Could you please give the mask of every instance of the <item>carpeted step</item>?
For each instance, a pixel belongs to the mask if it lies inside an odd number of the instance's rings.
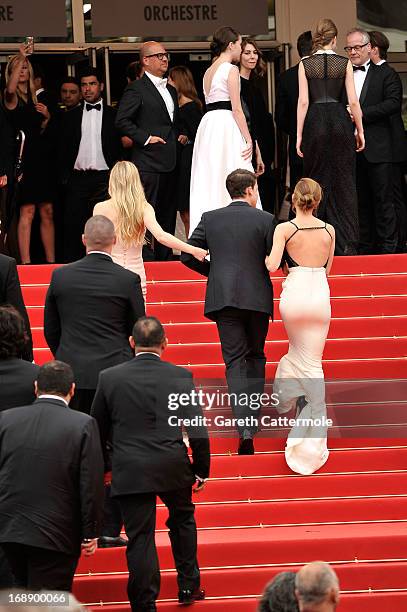
[[[334,437],[329,429],[328,436],[328,448],[332,450],[337,449],[346,451],[350,449],[369,449],[373,449],[385,447],[399,447],[404,448],[406,444],[406,437],[399,437],[387,438],[370,436],[364,438],[353,436]],[[211,437],[210,442],[212,456],[218,455],[233,456],[237,456],[238,439],[237,432],[229,437]],[[257,456],[264,452],[268,453],[271,451],[283,451],[285,447],[286,441],[285,437],[277,437],[273,438],[261,432],[255,436],[254,444]]]
[[[407,315],[398,317],[383,317],[379,319],[374,317],[364,318],[335,319],[331,321],[328,338],[359,338],[361,333],[361,326],[363,326],[363,337],[407,336]],[[166,334],[170,344],[185,343],[219,342],[219,337],[215,323],[208,322],[200,323],[182,323],[166,325]],[[267,340],[282,340],[288,338],[281,320],[270,324]],[[36,347],[44,349],[47,345],[44,337],[42,325],[32,328],[33,340]]]
[[[391,559],[404,559],[407,542],[407,523],[373,523],[362,524],[298,526],[254,528],[236,528],[198,531],[198,539],[199,561],[201,566],[214,567],[235,565],[239,563],[245,565],[274,563],[281,564],[298,563],[302,564],[317,559],[323,559],[329,562],[344,559],[375,559],[379,550],[381,557]],[[122,548],[98,550],[92,557],[81,557],[76,573],[96,573],[108,570],[113,572],[126,570],[125,550]],[[155,536],[161,569],[172,569],[174,565],[167,533],[159,532]]]
[[[218,569],[209,569],[201,568],[201,583],[205,590],[208,597],[226,597],[232,593],[237,597],[252,593],[261,594],[266,584],[282,571],[298,572],[299,566],[295,565],[273,567],[271,566],[241,567]],[[407,569],[407,562],[400,562],[384,561],[375,563],[356,563],[332,564],[333,568],[337,573],[342,591],[378,589],[403,589],[405,585],[405,573]],[[116,575],[76,576],[73,591],[78,600],[85,603],[103,601],[125,601],[127,597],[127,573]],[[173,598],[177,592],[176,575],[175,570],[162,571],[160,595],[161,600]]]

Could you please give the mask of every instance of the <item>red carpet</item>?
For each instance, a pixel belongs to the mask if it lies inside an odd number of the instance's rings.
[[[284,462],[284,428],[261,433],[256,440],[256,456],[236,457],[236,437],[232,430],[229,437],[212,437],[212,477],[205,490],[196,498],[200,565],[208,599],[195,605],[197,610],[219,612],[255,612],[258,596],[267,581],[280,571],[297,569],[305,562],[321,558],[332,563],[341,580],[341,611],[405,611],[407,606],[407,301],[407,255],[336,258],[330,281],[333,317],[324,357],[328,416],[333,419],[329,442],[330,459],[317,474],[306,478],[292,474]],[[204,279],[175,262],[166,264],[147,264],[148,292],[148,313],[156,315],[165,323],[170,345],[166,353],[167,360],[190,367],[205,387],[222,383],[224,372],[215,325],[203,317]],[[73,590],[80,600],[111,612],[127,610],[125,550],[121,549],[100,550],[91,559],[81,559]],[[52,266],[31,266],[19,269],[25,299],[33,327],[36,359],[40,364],[50,358],[42,332],[44,300]],[[165,526],[166,510],[159,502],[157,513],[157,545],[163,571],[159,610],[177,611],[175,573]],[[270,325],[267,346],[267,375],[273,376],[277,362],[288,346],[278,310],[281,276],[275,279],[276,321]],[[210,415],[227,415],[227,408],[214,406]],[[264,414],[276,415],[270,408]]]

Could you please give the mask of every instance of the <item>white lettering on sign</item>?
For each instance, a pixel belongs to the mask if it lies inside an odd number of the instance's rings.
[[[211,5],[165,5],[161,6],[157,5],[149,5],[144,8],[144,19],[149,22],[154,21],[191,21],[195,20],[206,21],[216,21],[218,17],[217,7],[216,3]]]

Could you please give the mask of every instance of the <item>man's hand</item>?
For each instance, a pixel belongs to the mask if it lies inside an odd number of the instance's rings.
[[[183,145],[186,145],[188,141],[188,137],[185,135],[182,134],[178,136],[178,142]]]
[[[127,149],[133,147],[133,140],[127,136],[122,136],[121,139],[122,146]]]
[[[83,540],[82,545],[81,543],[82,552],[83,552],[85,556],[90,556],[94,554],[96,550],[97,546],[97,538],[93,538],[95,539],[89,539]]]
[[[155,144],[157,143],[166,144],[166,141],[160,137],[156,136],[151,136],[148,144]]]
[[[202,481],[198,479],[196,481],[195,488],[193,488],[193,493],[197,493],[201,492],[204,488],[206,483],[206,481]]]
[[[2,188],[6,186],[7,184],[7,175],[2,175],[4,176],[0,176],[0,188]]]

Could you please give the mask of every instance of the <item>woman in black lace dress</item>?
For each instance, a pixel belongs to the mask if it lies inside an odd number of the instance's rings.
[[[312,178],[322,186],[324,193],[324,198],[318,215],[336,228],[336,255],[356,255],[359,238],[357,198],[356,191],[356,151],[361,151],[365,146],[360,105],[355,91],[352,66],[349,60],[335,53],[337,32],[335,24],[330,19],[323,19],[318,24],[313,40],[315,53],[299,62],[299,95],[297,119],[297,154],[304,159],[304,176]],[[346,108],[346,95],[349,104],[350,114]],[[353,125],[350,112],[355,120]],[[356,140],[354,130],[356,126]]]

